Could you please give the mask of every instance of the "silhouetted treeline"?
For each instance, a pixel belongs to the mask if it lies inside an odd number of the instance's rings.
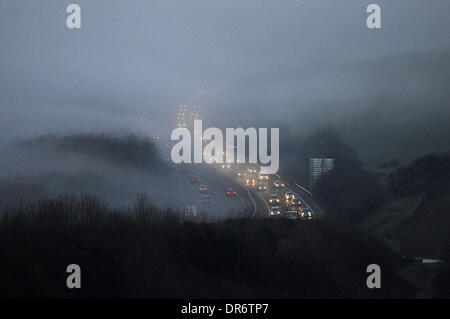
[[[411,297],[415,290],[397,274],[400,259],[377,239],[357,229],[329,222],[297,222],[285,219],[263,219],[241,218],[212,223],[201,223],[182,222],[177,214],[169,210],[159,210],[141,197],[134,207],[123,211],[111,210],[105,202],[91,195],[67,195],[27,205],[21,205],[5,210],[0,220],[0,297],[101,298],[194,298],[249,297],[268,298],[403,297]],[[372,263],[378,263],[383,269],[383,289],[368,289],[366,285],[366,266]],[[74,263],[81,266],[82,288],[70,290],[66,286],[66,266]]]
[[[394,158],[389,161],[384,161],[378,164],[378,168],[383,169],[390,169],[398,167],[399,163],[400,162],[396,159]]]
[[[360,223],[383,202],[384,190],[375,178],[368,172],[362,169],[361,164],[357,157],[356,151],[343,140],[338,130],[332,127],[324,127],[316,131],[308,137],[303,139],[297,137],[282,141],[281,148],[281,166],[286,176],[295,181],[305,185],[309,185],[309,158],[335,158],[335,168],[318,181],[313,192],[327,213],[327,218],[353,223]]]
[[[309,185],[309,172],[310,158],[334,158],[337,163],[347,163],[359,167],[360,163],[357,157],[356,151],[350,146],[344,142],[338,130],[329,126],[317,130],[313,133],[305,138],[296,136],[286,138],[280,141],[280,159],[281,173],[293,181],[301,183],[305,185]]]
[[[99,189],[106,188],[104,179],[99,175],[85,171],[71,174],[67,174],[59,172],[50,172],[37,175],[27,176],[17,175],[0,177],[0,209],[9,206],[13,206],[19,204],[25,204],[44,199],[56,194],[69,192],[78,193],[94,192],[95,189]]]
[[[371,172],[365,171],[359,166],[351,162],[337,161],[334,169],[320,178],[314,189],[314,193],[327,212],[327,217],[353,223],[359,223],[382,205],[384,201],[392,197],[416,195],[420,193],[427,194],[434,190],[442,183],[448,183],[450,179],[450,156],[446,154],[439,155],[431,154],[414,160],[406,167],[400,167],[390,174],[387,186],[381,185]]]
[[[450,181],[450,154],[444,154],[438,155],[434,154],[430,154],[419,158],[412,162],[406,167],[399,168],[391,174],[388,185],[388,189],[391,194],[395,196],[409,196],[432,191],[440,181]]]
[[[327,213],[327,218],[336,219],[352,223],[360,223],[371,213],[377,209],[383,202],[385,194],[383,188],[371,173],[348,163],[341,163],[337,162],[335,168],[320,178],[314,190],[314,194],[321,200]]]
[[[146,168],[150,170],[160,169],[165,166],[158,156],[158,152],[156,146],[149,137],[140,136],[133,133],[121,134],[93,133],[81,133],[70,135],[59,135],[51,134],[39,137],[34,139],[23,141],[22,145],[54,149],[58,151],[73,152],[87,155],[95,159],[101,159],[115,164]]]

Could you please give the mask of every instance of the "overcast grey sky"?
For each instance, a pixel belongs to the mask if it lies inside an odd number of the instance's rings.
[[[381,1],[341,0],[253,0],[153,1],[77,0],[82,10],[82,30],[69,30],[66,26],[66,7],[71,1],[49,1],[1,0],[0,5],[0,132],[3,139],[15,136],[39,134],[51,131],[130,128],[151,134],[170,124],[177,105],[200,89],[213,90],[222,83],[226,84],[225,93],[217,97],[221,101],[211,101],[211,108],[205,116],[214,120],[214,114],[221,115],[228,106],[238,116],[245,116],[247,108],[261,113],[261,118],[270,118],[272,114],[286,114],[293,101],[301,101],[298,116],[310,113],[312,105],[346,97],[356,90],[364,90],[357,79],[329,81],[328,69],[388,56],[445,51],[450,47],[449,28],[450,1],[411,0]],[[373,2],[380,4],[382,11],[382,30],[369,30],[366,26],[366,6]],[[150,120],[146,122],[137,120],[142,111],[150,111]],[[285,106],[284,113],[277,111]]]

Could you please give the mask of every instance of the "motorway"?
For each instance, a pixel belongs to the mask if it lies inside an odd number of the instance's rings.
[[[184,212],[187,207],[195,206],[195,209],[201,219],[216,220],[225,218],[251,215],[254,208],[252,203],[245,191],[240,186],[235,184],[212,169],[206,164],[194,165],[196,164],[183,164],[178,166],[176,171],[168,177],[168,192],[165,196],[173,198],[172,202],[170,206]],[[236,196],[228,196],[227,191],[230,187],[236,190]],[[208,189],[204,192],[200,191],[200,185],[206,185]]]
[[[311,212],[311,219],[317,219],[319,216],[316,211],[309,198],[301,194],[297,185],[292,185],[288,183],[277,174],[271,175],[267,175],[267,180],[261,179],[258,173],[260,171],[260,167],[255,164],[235,164],[225,165],[222,169],[222,165],[218,164],[216,166],[224,176],[226,175],[233,179],[236,183],[246,188],[255,201],[256,203],[256,213],[255,217],[271,217],[270,212],[271,205],[269,202],[270,197],[276,195],[280,198],[280,202],[279,207],[281,212],[280,217],[284,216],[287,211],[296,211],[300,214],[303,211],[306,215]],[[285,194],[291,191],[296,199],[300,199],[301,203],[300,207],[293,207],[289,202],[285,200]],[[275,187],[276,182],[278,185],[280,181],[285,186],[281,187]],[[267,190],[259,190],[259,186],[267,186]],[[253,179],[256,182],[253,185]]]
[[[270,210],[269,197],[277,194],[280,199],[279,207],[280,215],[274,217],[283,217],[287,211],[297,210],[300,219],[300,212],[311,213],[311,219],[317,219],[319,216],[310,202],[297,186],[289,184],[284,181],[285,187],[275,187],[274,182],[281,179],[279,175],[269,175],[266,180],[259,179],[258,173],[260,168],[254,164],[232,164],[228,165],[216,164],[183,164],[177,166],[176,172],[170,177],[170,192],[166,196],[174,198],[171,206],[183,212],[188,210],[188,216],[192,213],[187,207],[194,207],[198,219],[217,220],[233,217],[255,217],[260,218],[271,217]],[[286,192],[292,192],[296,198],[301,200],[301,206],[293,208],[288,201],[284,200]],[[227,196],[227,189],[236,190],[236,195]],[[200,185],[207,185],[207,192],[200,192]],[[258,189],[258,185],[264,185],[268,188],[262,191]],[[252,180],[256,180],[252,187]],[[246,184],[248,178],[250,185]]]
[[[278,212],[275,217],[282,217],[287,216],[294,218],[304,219],[317,219],[321,211],[312,199],[311,194],[298,184],[288,184],[278,175],[269,175],[262,179],[259,177],[260,167],[255,164],[188,164],[176,165],[176,174],[172,174],[165,186],[169,191],[162,196],[163,201],[169,202],[171,206],[185,212],[185,215],[191,215],[194,208],[196,216],[212,220],[238,216],[261,217],[259,218],[273,217],[273,209],[269,199],[275,195],[279,197]],[[192,127],[192,122],[201,118],[201,105],[207,92],[202,89],[184,103],[179,105],[176,115],[177,127]],[[287,192],[293,193],[294,198],[301,201],[300,205],[293,206],[290,201],[284,199]],[[275,181],[283,180],[283,187],[275,187]],[[200,192],[201,185],[207,185],[207,192]],[[226,195],[229,189],[236,191],[236,195]],[[163,149],[169,153],[170,140]],[[155,141],[161,142],[158,134]],[[265,190],[260,190],[258,186],[264,186]],[[177,198],[172,200],[173,194],[177,194]],[[222,147],[226,150],[226,142]]]

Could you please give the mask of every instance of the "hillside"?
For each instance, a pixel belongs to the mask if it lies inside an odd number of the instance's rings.
[[[30,202],[63,193],[92,193],[106,200],[113,206],[130,205],[137,193],[152,191],[153,197],[160,200],[157,204],[164,206],[171,204],[175,201],[169,195],[176,177],[173,171],[166,162],[162,159],[156,144],[150,137],[129,133],[102,133],[85,132],[81,133],[61,135],[55,134],[49,134],[30,139],[15,141],[1,148],[0,167],[0,207],[11,205],[17,202]]]
[[[144,168],[148,170],[156,170],[158,168],[163,168],[164,164],[158,156],[157,147],[149,137],[140,136],[133,133],[121,134],[95,133],[79,133],[81,134],[61,135],[50,134],[27,140],[22,141],[18,144],[30,148],[36,148],[50,151],[73,153],[85,155],[95,160],[100,160],[121,166]]]
[[[168,210],[159,210],[143,200],[138,201],[134,207],[127,210],[112,210],[99,198],[90,195],[57,197],[26,206],[8,208],[0,218],[0,268],[0,297],[91,298],[344,298],[407,298],[413,295],[416,289],[397,273],[401,263],[400,258],[376,238],[353,227],[327,222],[297,222],[287,219],[256,219],[240,218],[211,223],[182,222],[177,214]],[[65,288],[65,268],[76,261],[83,269],[83,289],[71,290]],[[366,266],[372,263],[378,263],[383,268],[383,289],[366,289]]]
[[[385,239],[403,255],[433,258],[439,258],[444,254],[446,247],[450,245],[450,209],[450,155],[445,153],[440,155],[432,154],[414,160],[407,166],[398,168],[391,173],[387,185],[388,195],[380,208],[367,219],[363,226],[367,229],[371,229],[380,236]]]
[[[446,246],[450,244],[450,183],[447,181],[441,181],[432,193],[424,192],[414,195],[389,200],[365,222],[364,227],[372,230],[377,234],[388,241],[391,246],[403,255],[428,258],[439,258],[444,253]]]

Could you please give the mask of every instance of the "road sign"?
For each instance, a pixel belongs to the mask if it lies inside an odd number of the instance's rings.
[[[334,158],[310,158],[310,189],[312,189],[323,174],[333,169],[334,165]]]

